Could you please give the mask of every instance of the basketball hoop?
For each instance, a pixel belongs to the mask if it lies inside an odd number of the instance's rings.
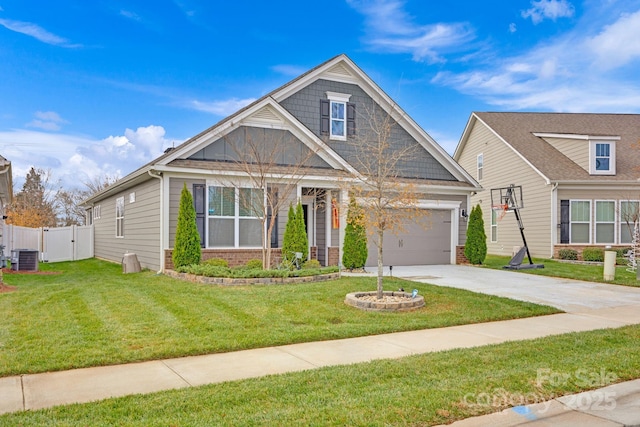
[[[498,221],[502,219],[505,216],[509,209],[509,205],[507,204],[500,204],[496,205],[492,205],[492,210],[496,211]]]

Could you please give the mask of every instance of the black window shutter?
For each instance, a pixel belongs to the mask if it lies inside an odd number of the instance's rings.
[[[329,100],[321,99],[320,102],[320,135],[329,135],[330,126],[330,105]]]
[[[561,209],[560,220],[561,218],[560,227],[560,244],[566,244],[570,243],[569,239],[570,215],[569,210],[570,212],[569,206],[570,200],[561,200]]]
[[[196,222],[197,228],[200,238],[200,245],[203,249],[205,246],[205,221],[206,217],[205,184],[193,184],[193,193],[194,207],[196,215]]]
[[[356,107],[355,103],[347,103],[347,136],[354,136],[356,133]]]

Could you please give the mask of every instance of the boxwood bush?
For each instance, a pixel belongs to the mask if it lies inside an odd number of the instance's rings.
[[[582,252],[582,257],[584,261],[604,262],[604,250],[601,248],[585,248]]]
[[[202,264],[195,265],[183,266],[175,269],[178,272],[205,276],[208,277],[245,278],[275,278],[298,277],[303,277],[316,275],[333,273],[339,271],[337,266],[318,268],[309,268],[298,270],[269,270],[241,268],[232,268]]]
[[[558,255],[560,259],[567,260],[577,260],[578,258],[578,254],[576,250],[572,249],[568,249],[564,248],[566,249],[561,249],[558,251]]]
[[[224,259],[220,258],[211,258],[201,262],[202,265],[214,266],[223,267],[229,267],[228,261]]]

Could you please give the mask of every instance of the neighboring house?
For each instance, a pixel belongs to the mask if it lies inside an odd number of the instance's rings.
[[[243,209],[238,200],[264,197],[264,188],[253,188],[235,184],[247,176],[230,144],[261,141],[267,146],[277,140],[286,140],[290,147],[289,153],[311,153],[302,176],[293,181],[288,175],[295,167],[293,157],[282,156],[279,170],[274,170],[265,191],[277,191],[276,187],[293,183],[296,187],[287,200],[293,204],[300,200],[304,207],[311,257],[318,259],[322,265],[337,265],[340,261],[346,214],[347,193],[343,181],[356,172],[351,144],[368,123],[361,115],[373,103],[398,119],[392,138],[392,144],[415,144],[419,149],[412,158],[401,164],[400,176],[413,183],[423,196],[419,206],[430,213],[431,228],[417,230],[409,224],[404,235],[388,237],[385,247],[385,265],[452,263],[456,262],[456,247],[464,242],[466,224],[459,215],[468,208],[469,195],[480,188],[476,181],[410,118],[359,68],[346,55],[339,55],[266,95],[125,177],[85,202],[95,229],[95,256],[120,262],[126,252],[136,253],[143,267],[160,270],[172,268],[171,253],[174,242],[180,193],[185,183],[193,195],[201,241],[203,259],[218,257],[228,259],[233,266],[261,256],[261,226],[254,209]],[[282,243],[289,203],[285,203],[279,213],[271,244],[277,254]]]
[[[491,210],[490,189],[522,184],[524,207],[520,212],[523,220],[527,242],[533,257],[558,257],[558,249],[573,248],[580,254],[584,247],[630,247],[633,222],[637,218],[640,199],[640,115],[628,114],[532,113],[510,113],[478,112],[472,113],[454,155],[454,159],[476,178],[485,190],[472,197],[472,203],[481,205],[484,216],[489,253],[511,255],[514,247],[523,245],[513,212],[508,213],[500,220],[500,212]]]
[[[12,189],[13,187],[11,162],[0,155],[0,233],[3,229],[6,218],[6,209],[13,199],[13,193]],[[2,234],[0,234],[0,244],[7,248],[7,245]],[[2,255],[2,251],[0,251],[0,255]]]

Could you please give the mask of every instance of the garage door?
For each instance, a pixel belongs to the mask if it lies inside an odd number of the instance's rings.
[[[385,266],[394,265],[418,265],[451,264],[451,210],[429,210],[427,215],[419,220],[419,224],[415,222],[408,223],[403,232],[396,235],[390,232],[385,232],[383,247],[383,262]],[[377,248],[374,244],[370,243],[368,248],[369,252],[366,266],[371,267],[377,265]]]

